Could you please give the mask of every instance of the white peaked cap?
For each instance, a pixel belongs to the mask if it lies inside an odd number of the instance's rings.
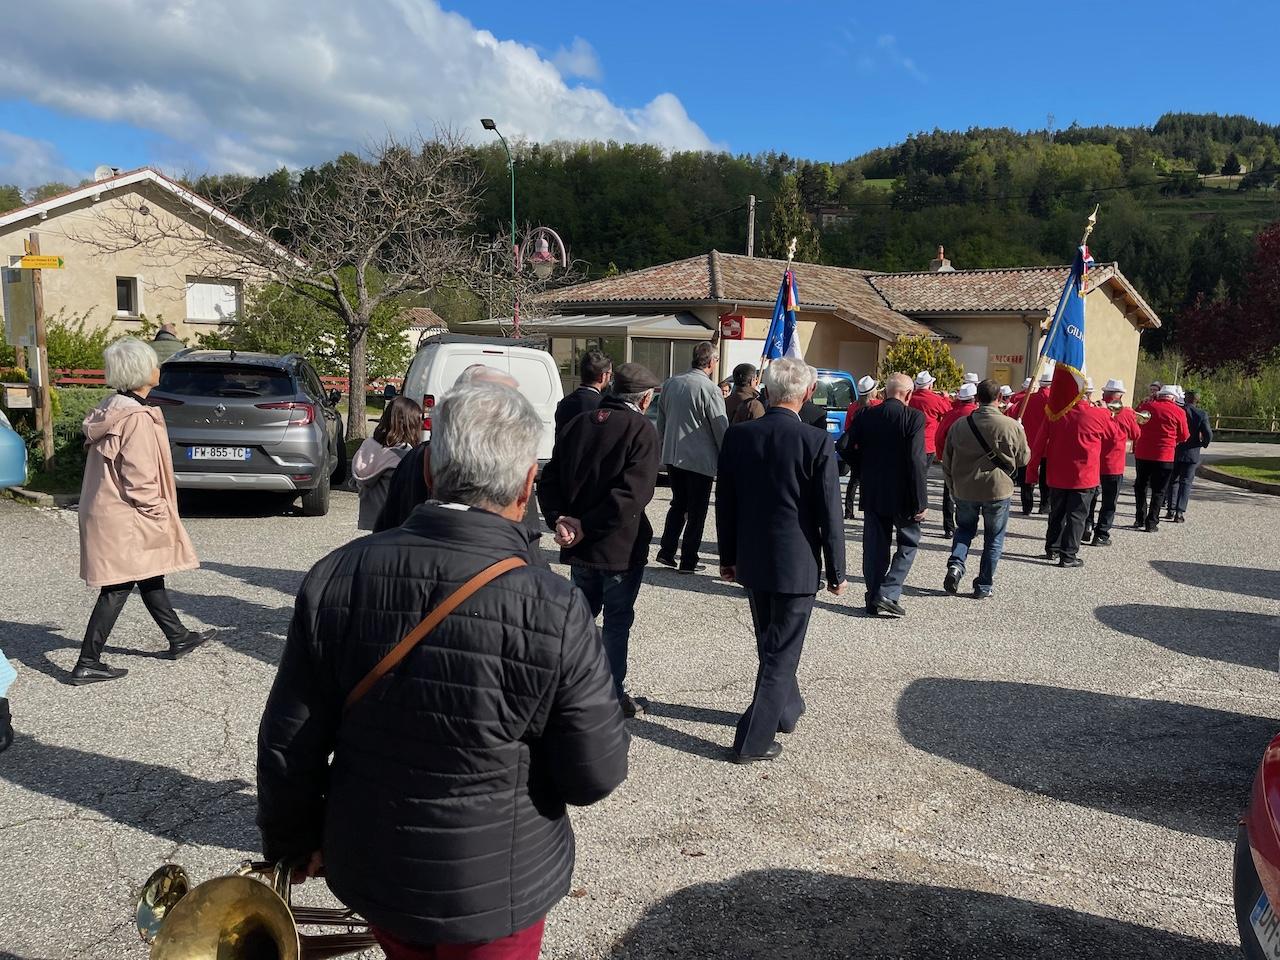
[[[872,392],[880,386],[873,376],[868,375],[861,378],[857,383],[857,389],[860,395],[864,395]]]
[[[1008,397],[1012,395],[1013,391],[1011,387],[1007,385],[1000,385],[999,392],[1000,396],[1004,397]]]
[[[1085,392],[1092,392],[1094,389],[1094,383],[1091,377],[1085,377]]]
[[[1042,384],[1048,384],[1052,382],[1054,374],[1052,367],[1046,367],[1041,374],[1039,382]]]
[[[975,383],[971,382],[965,382],[960,387],[956,396],[962,400],[976,398],[977,387]]]
[[[976,384],[979,380],[978,374],[971,372],[966,372],[964,376],[964,383],[972,383]]]
[[[1032,381],[1030,377],[1026,377],[1022,385],[1022,389],[1025,390],[1029,387]]]
[[[1123,380],[1114,378],[1107,381],[1103,388],[1103,392],[1113,392],[1126,393],[1125,385]]]
[[[917,373],[914,381],[916,386],[927,386],[935,382],[935,379],[928,370],[924,370]]]
[[[1167,384],[1162,387],[1158,393],[1158,396],[1164,396],[1177,397],[1179,394],[1179,387],[1175,384]]]

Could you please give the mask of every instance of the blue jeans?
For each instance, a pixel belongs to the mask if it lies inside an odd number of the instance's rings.
[[[629,634],[635,618],[635,603],[643,579],[644,565],[639,565],[627,571],[611,572],[572,564],[571,580],[584,594],[593,617],[603,614],[602,641],[613,679],[616,695],[622,697],[627,669]]]
[[[965,564],[981,515],[984,537],[979,573],[975,583],[975,591],[985,595],[991,594],[997,564],[1002,554],[1011,500],[1007,499],[987,502],[956,500],[956,526],[951,555],[947,565],[959,566],[963,578]]]

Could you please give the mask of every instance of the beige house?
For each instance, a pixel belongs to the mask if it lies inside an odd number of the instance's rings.
[[[66,267],[42,272],[46,315],[83,316],[91,327],[109,326],[122,332],[137,329],[143,316],[154,322],[173,322],[182,338],[189,339],[236,315],[241,310],[244,284],[250,278],[235,251],[238,244],[265,244],[284,255],[271,241],[221,209],[155,170],[144,168],[114,175],[35,204],[0,214],[0,257],[5,264],[24,253],[24,242],[33,231],[39,235],[41,254],[62,256]]]
[[[900,337],[921,335],[944,340],[965,369],[1018,387],[1035,365],[1044,326],[1055,308],[1069,270],[1068,266],[955,271],[941,253],[925,272],[895,274],[804,263],[793,263],[800,301],[799,330],[807,361],[816,366],[845,370],[857,377],[877,370],[888,346]],[[556,290],[543,305],[555,312],[522,323],[522,332],[548,336],[567,388],[575,382],[576,359],[584,349],[601,348],[616,360],[642,361],[662,378],[686,368],[693,343],[714,337],[722,315],[742,316],[743,338],[721,342],[720,376],[740,362],[758,362],[786,262],[716,252]],[[1133,386],[1141,331],[1159,326],[1161,321],[1112,262],[1091,269],[1086,306],[1087,367],[1095,381],[1118,377]],[[474,332],[497,332],[510,322],[482,321],[465,325]]]

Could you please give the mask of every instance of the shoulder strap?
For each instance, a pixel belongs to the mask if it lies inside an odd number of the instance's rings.
[[[344,712],[349,711],[383,677],[397,665],[458,606],[490,582],[507,572],[528,565],[524,559],[517,557],[510,557],[481,570],[451,594],[396,645],[349,693],[344,704]]]
[[[965,419],[969,427],[983,450],[985,455],[993,464],[1004,469],[1012,469],[1003,466],[999,456],[992,448],[986,439],[978,429],[974,420],[974,414],[970,413]]]

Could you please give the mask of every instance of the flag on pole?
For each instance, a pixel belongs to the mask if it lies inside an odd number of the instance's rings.
[[[793,271],[787,269],[784,274],[768,331],[765,340],[762,357],[767,360],[774,360],[786,357],[803,360],[803,354],[797,329],[798,294]]]
[[[1085,303],[1087,270],[1094,262],[1086,245],[1081,245],[1078,250],[1055,313],[1055,318],[1041,353],[1042,359],[1056,363],[1045,412],[1049,421],[1056,421],[1077,405],[1085,390]]]

